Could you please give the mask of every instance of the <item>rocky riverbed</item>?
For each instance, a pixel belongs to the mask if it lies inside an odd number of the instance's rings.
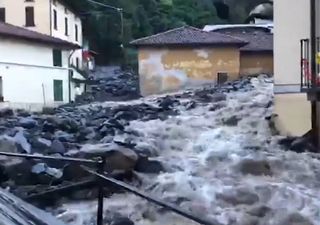
[[[191,212],[200,217],[218,221],[226,225],[243,225],[256,224],[267,225],[320,224],[320,213],[319,188],[320,166],[319,157],[311,153],[296,153],[279,144],[283,137],[275,136],[269,121],[272,114],[273,98],[273,84],[272,79],[262,76],[258,78],[245,79],[217,87],[209,87],[176,93],[166,96],[156,96],[125,102],[106,102],[75,107],[66,106],[53,110],[46,110],[41,114],[29,114],[23,111],[15,112],[8,110],[1,111],[1,126],[0,151],[23,152],[36,154],[93,158],[99,156],[105,157],[107,161],[106,171],[116,177],[166,201]],[[87,176],[81,169],[67,164],[48,164],[38,161],[12,159],[1,157],[1,177],[3,186],[20,196],[36,192],[49,185],[58,185],[83,179]],[[180,225],[193,223],[166,210],[157,207],[131,194],[125,193],[113,187],[106,187],[105,212],[105,223],[115,225],[134,224],[149,225],[172,224]],[[94,225],[96,209],[96,190],[90,189],[52,198],[46,209],[70,225]]]

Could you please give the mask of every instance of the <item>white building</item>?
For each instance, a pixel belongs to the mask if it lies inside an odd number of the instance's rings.
[[[0,0],[0,21],[8,23],[54,37],[82,46],[83,45],[82,22],[80,16],[72,9],[68,5],[66,0]],[[81,70],[86,69],[82,66],[87,64],[83,60],[82,49],[78,49],[71,53],[73,54],[70,59],[71,64]]]
[[[44,106],[54,106],[72,101],[75,97],[75,85],[73,85],[71,76],[72,72],[68,67],[68,59],[70,55],[70,51],[80,48],[80,46],[66,41],[36,32],[0,22],[0,98],[2,106],[9,106],[15,108],[22,108],[34,110],[40,109]]]

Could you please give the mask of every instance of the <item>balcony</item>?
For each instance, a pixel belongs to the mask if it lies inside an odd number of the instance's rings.
[[[312,70],[311,65],[312,67],[311,48],[311,44],[310,39],[304,39],[300,41],[301,53],[301,60],[300,64],[301,72],[301,91],[304,92],[311,93],[315,93],[319,92],[320,95],[320,42],[320,38],[317,38],[316,43],[316,50],[317,54],[315,56],[315,73],[313,77],[312,72]]]

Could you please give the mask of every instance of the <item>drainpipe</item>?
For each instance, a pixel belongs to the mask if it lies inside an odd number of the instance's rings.
[[[72,56],[75,52],[75,50],[73,49],[68,57],[68,81],[69,97],[69,103],[71,103],[71,83],[72,75],[71,70],[72,72],[71,65],[71,58]]]
[[[310,37],[311,57],[311,66],[312,86],[313,92],[316,87],[316,75],[317,77],[316,55],[317,51],[316,50],[316,21],[316,0],[310,0]],[[312,98],[311,105],[311,110],[312,116],[311,114],[312,128],[313,138],[316,148],[318,148],[318,136],[317,115],[317,103],[316,98]]]

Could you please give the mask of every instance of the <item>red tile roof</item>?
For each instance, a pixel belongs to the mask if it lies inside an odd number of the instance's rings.
[[[137,46],[154,46],[152,47],[161,46],[167,46],[172,45],[176,46],[205,45],[235,45],[242,46],[246,44],[247,42],[240,39],[219,33],[212,33],[208,32],[189,26],[182,27],[171,30],[161,33],[150,36],[132,41],[130,44]]]
[[[61,48],[70,49],[75,49],[80,48],[80,46],[61,39],[52,37],[48,35],[46,35],[20,27],[14,26],[10,24],[0,22],[0,37],[8,37],[32,42],[46,44],[56,46]]]

